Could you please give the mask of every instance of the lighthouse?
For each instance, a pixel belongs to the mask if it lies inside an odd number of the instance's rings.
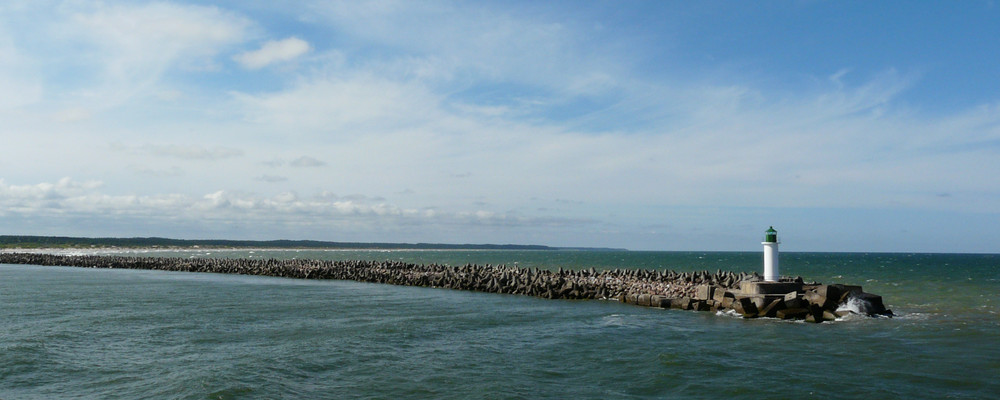
[[[776,230],[771,226],[765,233],[765,237],[762,243],[764,246],[764,280],[768,282],[777,282],[779,279],[779,251],[778,247],[779,243]]]

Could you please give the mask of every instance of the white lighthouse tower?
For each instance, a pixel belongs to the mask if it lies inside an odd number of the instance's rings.
[[[779,243],[776,230],[775,231],[772,225],[765,233],[765,239],[762,243],[764,246],[764,280],[768,282],[777,282],[780,276],[779,271],[779,251],[778,247]]]

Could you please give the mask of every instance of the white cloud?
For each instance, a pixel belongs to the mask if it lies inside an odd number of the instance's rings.
[[[0,204],[13,210],[33,211],[37,207],[60,208],[59,203],[66,200],[101,187],[102,183],[98,181],[75,182],[69,178],[64,178],[54,183],[45,182],[31,185],[8,185],[0,178]]]
[[[113,54],[122,56],[115,68],[132,65],[151,64],[155,65],[191,62],[183,57],[202,57],[215,55],[221,47],[244,40],[250,23],[244,19],[213,7],[192,6],[167,3],[150,3],[136,6],[126,5],[99,6],[91,10],[85,10],[75,14],[73,20],[97,45],[106,49]]]
[[[250,122],[266,124],[272,127],[297,127],[296,132],[312,133],[341,132],[357,133],[373,126],[405,126],[423,122],[439,116],[440,97],[420,84],[396,81],[377,77],[363,72],[359,72],[350,76],[332,77],[318,77],[303,81],[286,90],[254,95],[243,93],[234,93],[234,97],[243,107],[245,116]]]
[[[573,20],[553,18],[512,7],[500,7],[483,3],[470,7],[446,3],[421,3],[390,1],[359,1],[333,5],[321,2],[312,6],[319,18],[325,18],[348,34],[407,55],[426,60],[435,60],[436,76],[445,77],[465,76],[470,73],[481,83],[501,81],[534,86],[563,93],[579,89],[589,93],[596,88],[583,82],[594,82],[605,88],[615,87],[613,76],[620,75],[620,65],[628,61],[624,56],[608,63],[607,57],[614,57],[614,47],[604,42],[608,37],[593,35],[592,27],[574,25]]]
[[[263,44],[260,49],[246,52],[234,56],[234,59],[246,68],[251,69],[259,69],[274,63],[289,61],[294,59],[308,52],[311,48],[308,42],[295,37],[291,37],[278,41],[268,41]]]
[[[252,24],[245,18],[211,7],[156,2],[138,5],[123,4],[84,6],[72,11],[69,20],[62,29],[67,41],[77,44],[79,48],[66,50],[79,57],[68,65],[76,67],[80,73],[87,74],[94,68],[97,72],[90,81],[87,77],[77,92],[87,101],[114,107],[139,94],[157,96],[171,91],[154,89],[171,69],[200,70],[216,68],[214,58],[221,50],[244,41],[248,35]]]
[[[255,178],[255,179],[259,181],[271,183],[283,182],[288,181],[288,178],[283,176],[266,175],[262,175]]]
[[[178,177],[186,175],[180,167],[174,166],[164,169],[156,169],[143,166],[142,167],[133,165],[131,168],[141,174],[154,177]]]
[[[322,161],[315,158],[306,156],[302,156],[290,162],[289,166],[298,167],[319,167],[324,166],[327,164]]]
[[[0,110],[37,103],[41,100],[44,92],[42,82],[32,59],[21,51],[10,37],[4,31],[2,21],[0,21],[0,94]]]
[[[241,156],[245,153],[242,150],[230,147],[218,146],[211,148],[195,145],[174,145],[151,144],[142,146],[142,150],[152,155],[177,158],[191,160],[220,160]]]
[[[100,192],[103,187],[100,182],[78,182],[66,178],[54,183],[41,183],[30,185],[9,185],[0,179],[0,216],[14,220],[104,219],[125,222],[132,221],[143,227],[154,221],[160,230],[170,230],[172,226],[196,227],[207,232],[218,228],[209,225],[221,224],[229,227],[225,229],[231,237],[246,237],[247,231],[239,231],[249,225],[258,233],[265,228],[277,238],[294,237],[304,228],[314,233],[330,229],[355,228],[369,233],[395,226],[425,227],[430,226],[529,226],[540,222],[553,223],[554,219],[538,219],[483,210],[449,213],[401,207],[387,202],[382,198],[356,195],[343,198],[322,193],[304,198],[293,192],[282,192],[270,197],[252,193],[219,190],[200,196],[193,196],[180,193],[163,193],[155,195],[116,195]],[[588,222],[567,220],[559,223],[575,224]],[[187,237],[198,234],[190,231],[182,234]],[[352,240],[363,240],[360,236]]]
[[[57,121],[67,123],[77,122],[86,120],[91,117],[91,112],[84,108],[75,107],[77,108],[70,108],[61,110],[55,113],[54,117]]]
[[[432,88],[414,82],[360,74],[305,80],[281,92],[237,96],[253,120],[310,140],[318,150],[325,151],[334,171],[352,171],[349,175],[336,175],[337,182],[351,182],[367,191],[386,185],[395,193],[413,185],[423,187],[422,205],[456,210],[474,201],[475,195],[489,193],[497,209],[526,209],[522,199],[540,195],[549,198],[572,197],[592,203],[615,204],[629,198],[626,203],[753,207],[786,206],[849,207],[883,207],[893,201],[913,197],[916,189],[931,184],[963,191],[983,184],[948,176],[968,166],[964,151],[930,163],[914,146],[914,132],[930,130],[925,123],[892,106],[915,78],[890,71],[860,85],[846,86],[838,82],[810,93],[776,95],[752,86],[707,86],[699,83],[665,90],[654,83],[630,89],[626,97],[639,99],[622,116],[676,113],[680,116],[653,120],[626,133],[614,130],[578,131],[556,121],[525,117],[505,112],[480,112],[478,108],[437,94]],[[918,134],[918,138],[942,137],[951,143],[983,135],[975,129],[958,134],[944,128]],[[960,210],[963,204],[935,199],[920,206]],[[908,169],[924,181],[900,185]],[[456,171],[476,176],[455,186]],[[378,163],[369,167],[372,155],[377,155]],[[968,122],[990,118],[967,117]],[[645,90],[658,96],[641,95]]]

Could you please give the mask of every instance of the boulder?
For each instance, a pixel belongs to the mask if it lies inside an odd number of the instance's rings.
[[[808,291],[804,294],[804,299],[808,301],[811,305],[815,305],[824,309],[828,309],[832,310],[836,308],[841,298],[842,292],[842,285],[818,285],[815,289]]]
[[[791,292],[786,294],[783,300],[784,303],[787,308],[805,308],[806,303],[803,299],[802,295],[795,292]]]
[[[809,314],[809,310],[805,308],[787,308],[780,310],[776,311],[775,316],[781,319],[800,319],[804,318]]]
[[[813,282],[814,283],[804,284],[801,290],[804,292],[814,290],[821,285],[817,283]]]
[[[763,317],[767,317],[772,318],[776,317],[777,312],[785,307],[783,298],[777,298],[772,300],[769,304],[759,311],[759,315]]]
[[[718,304],[720,304],[721,308],[726,309],[732,309],[735,301],[735,297],[728,297],[728,296],[723,298],[722,302]]]
[[[679,309],[683,310],[687,310],[691,309],[691,299],[687,297],[681,297],[683,298],[673,299],[671,304],[671,308]]]
[[[758,310],[751,297],[738,297],[733,303],[733,309],[739,314],[745,318],[754,318],[758,316]]]
[[[671,308],[671,306],[673,299],[666,297],[662,296],[658,296],[659,298],[658,303],[652,306],[663,308]]]
[[[696,288],[695,294],[693,298],[695,300],[706,300],[713,299],[714,291],[715,293],[716,288],[715,286],[707,285],[698,285]]]
[[[891,316],[893,313],[885,308],[882,297],[878,295],[862,292],[853,294],[853,296],[862,301],[863,305],[861,311],[869,316],[878,315],[887,315]]]
[[[721,288],[719,288],[714,291],[713,296],[713,300],[714,300],[718,303],[722,303],[725,297],[729,297],[732,298],[733,296],[731,293]]]
[[[862,286],[856,285],[833,284],[829,286],[834,286],[838,288],[842,293],[863,293]]]
[[[834,311],[825,309],[818,305],[814,304],[810,304],[809,308],[809,312],[805,320],[808,322],[820,323],[826,321],[832,321],[836,319],[836,315]]]

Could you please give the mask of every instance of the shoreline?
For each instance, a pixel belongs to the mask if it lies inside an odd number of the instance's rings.
[[[589,250],[576,250],[520,249],[470,249],[458,248],[454,249],[434,248],[298,248],[276,247],[139,247],[135,248],[125,247],[36,248],[13,248],[0,248],[0,254],[7,253],[19,253],[65,255],[100,255],[101,253],[114,254],[145,253],[162,251],[169,252],[240,251],[305,252],[395,252],[399,251],[414,252],[490,252],[494,251],[513,252],[540,252],[563,251],[591,251]]]

